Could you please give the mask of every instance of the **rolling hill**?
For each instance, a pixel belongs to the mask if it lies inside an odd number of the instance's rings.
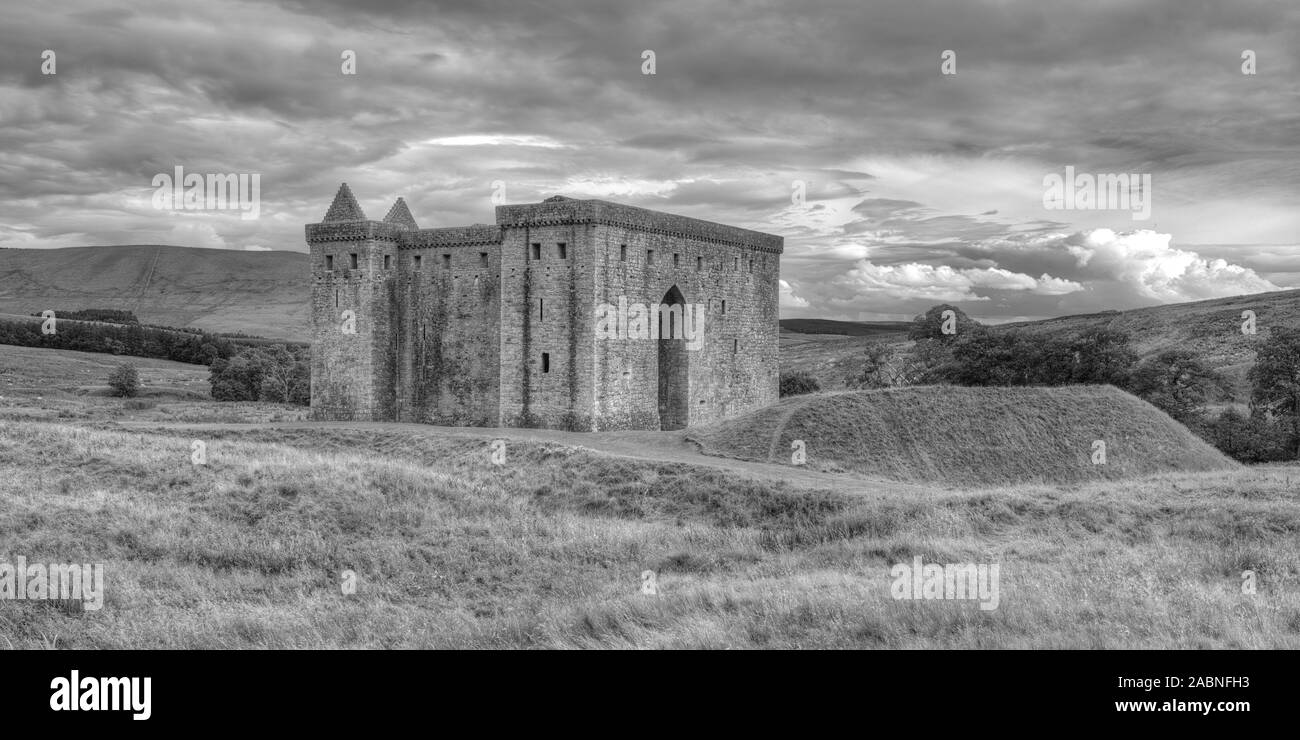
[[[1014,331],[1068,337],[1092,328],[1107,328],[1128,333],[1139,356],[1146,356],[1174,348],[1188,350],[1226,376],[1240,399],[1247,394],[1246,374],[1255,361],[1255,349],[1273,326],[1300,327],[1300,290],[1289,290],[1119,311],[1113,311],[994,326],[993,331]],[[1255,312],[1257,335],[1242,334],[1243,312],[1248,310]]]
[[[920,386],[871,391],[856,391],[798,396],[726,421],[689,430],[688,435],[707,454],[792,465],[792,442],[804,441],[808,466],[821,470],[853,473],[899,481],[966,486],[991,486],[1031,483],[1071,483],[1139,477],[1160,473],[1235,469],[1239,466],[1149,403],[1110,386],[1077,386],[1054,388],[983,388]],[[1105,441],[1106,463],[1093,464],[1094,442]]]
[[[279,251],[257,252],[150,245],[85,247],[47,250],[0,249],[0,313],[28,315],[49,309],[115,308],[135,311],[143,322],[178,327],[189,326],[214,331],[237,332],[287,340],[309,340],[309,287],[306,253]],[[1239,388],[1254,357],[1254,345],[1275,325],[1300,326],[1300,289],[1000,325],[991,329],[1067,335],[1102,326],[1129,332],[1141,356],[1172,347],[1188,348],[1230,377]],[[782,370],[806,369],[823,378],[823,388],[842,387],[843,363],[872,342],[905,343],[908,322],[859,322],[812,319],[781,320]],[[1256,313],[1259,335],[1241,334],[1242,311],[1250,309]]]
[[[1255,348],[1274,326],[1300,327],[1300,290],[1288,290],[1118,311],[1111,311],[989,326],[995,332],[1015,331],[1067,338],[1093,328],[1108,328],[1129,333],[1136,354],[1142,358],[1170,348],[1187,349],[1227,377],[1234,399],[1244,399],[1248,393],[1246,374],[1255,361]],[[862,322],[858,331],[840,325],[858,322],[822,322],[818,320],[781,321],[782,371],[804,370],[819,378],[825,391],[842,388],[845,369],[872,342],[907,345],[906,334],[882,332],[886,322]],[[1257,334],[1242,334],[1243,311],[1254,311]]]
[[[133,310],[143,323],[249,334],[284,340],[306,341],[309,337],[309,289],[307,255],[299,252],[218,250],[157,245],[134,245],[48,249],[0,249],[0,313],[31,314],[46,310],[74,310],[86,308],[109,308]]]

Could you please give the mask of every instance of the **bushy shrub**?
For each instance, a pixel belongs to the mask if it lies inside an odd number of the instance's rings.
[[[1141,361],[1130,375],[1128,390],[1164,411],[1175,419],[1192,428],[1205,422],[1203,416],[1207,402],[1222,396],[1225,391],[1226,383],[1222,376],[1185,349],[1173,349],[1164,351]]]
[[[310,367],[305,350],[292,351],[283,344],[269,347],[249,348],[229,359],[216,358],[210,368],[211,397],[218,401],[261,401],[310,405]]]
[[[781,373],[779,391],[781,397],[812,393],[820,390],[820,384],[814,376],[804,370],[786,373]]]
[[[1264,413],[1243,414],[1235,409],[1227,409],[1215,419],[1206,422],[1202,433],[1216,448],[1240,462],[1249,463],[1277,462],[1292,459],[1297,443],[1290,431],[1289,425],[1270,418]]]
[[[140,388],[138,371],[132,363],[123,363],[115,368],[108,379],[111,395],[119,397],[133,398],[138,395]]]
[[[973,331],[957,337],[949,346],[949,353],[942,363],[931,371],[929,381],[971,386],[1016,386],[1027,385],[1054,386],[1074,384],[1108,384],[1125,387],[1137,357],[1130,346],[1128,334],[1108,329],[1091,329],[1073,338],[1057,338],[1013,331],[1003,332]]]
[[[850,367],[845,377],[845,386],[850,389],[873,389],[889,387],[904,384],[907,374],[907,360],[892,346],[883,342],[874,342],[867,345],[862,354],[848,360]]]
[[[941,304],[932,307],[922,314],[915,317],[908,333],[908,339],[916,341],[928,339],[953,340],[959,337],[984,331],[986,327],[969,317],[960,309],[949,304]],[[950,320],[946,320],[944,315],[948,311],[952,312]],[[952,329],[951,333],[943,332],[946,327]]]

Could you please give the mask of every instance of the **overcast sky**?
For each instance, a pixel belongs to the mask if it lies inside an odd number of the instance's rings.
[[[1193,0],[732,2],[625,0],[590,2],[355,0],[267,3],[73,2],[7,4],[0,30],[0,247],[46,247],[155,243],[203,247],[305,251],[303,224],[321,220],[340,181],[348,182],[371,218],[382,218],[395,198],[404,195],[421,227],[493,222],[492,182],[504,182],[507,203],[534,202],[553,194],[609,199],[784,235],[782,315],[867,320],[908,318],[938,302],[954,302],[982,320],[1003,321],[1300,287],[1300,2],[1209,2]],[[260,216],[246,221],[233,211],[159,211],[152,207],[153,177],[180,165],[188,172],[260,174]],[[1047,210],[1044,177],[1075,172],[1150,174],[1151,218],[1120,210]],[[56,75],[42,74],[42,52],[55,51]],[[344,49],[356,53],[356,75],[342,74]],[[1256,75],[1242,74],[1244,50],[1255,52]],[[655,51],[655,75],[642,74],[644,50]],[[942,74],[944,50],[954,51],[956,74]],[[805,182],[806,202],[794,203],[795,182]]]

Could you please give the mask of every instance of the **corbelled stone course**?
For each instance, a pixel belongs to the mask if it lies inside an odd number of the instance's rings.
[[[470,426],[532,426],[581,430],[677,428],[733,415],[777,401],[778,280],[783,238],[755,231],[603,201],[552,197],[541,203],[496,207],[496,224],[420,229],[402,198],[394,204],[383,222],[367,220],[345,183],[322,223],[305,226],[311,253],[313,288],[312,410],[314,418],[325,420],[395,420]],[[695,347],[682,340],[599,336],[598,308],[630,304],[697,306],[704,335]]]

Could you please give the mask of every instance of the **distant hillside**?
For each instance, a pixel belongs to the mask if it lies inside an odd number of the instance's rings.
[[[1134,348],[1142,357],[1173,348],[1189,350],[1228,377],[1238,398],[1245,398],[1247,385],[1246,374],[1255,361],[1255,349],[1273,326],[1300,327],[1300,290],[1282,291],[1128,310],[1071,316],[991,327],[996,331],[1014,330],[1067,337],[1094,327],[1103,327],[1124,331],[1132,337]],[[1255,311],[1258,334],[1252,336],[1242,334],[1242,313],[1247,310]]]
[[[856,357],[861,357],[868,345],[878,342],[894,343],[906,343],[911,322],[855,322],[820,319],[782,319],[780,323],[779,343],[781,371],[806,371],[818,378],[824,390],[843,389],[846,367],[853,365]]]
[[[809,466],[817,470],[845,471],[894,480],[965,486],[993,486],[1024,483],[1072,483],[1150,475],[1162,472],[1224,470],[1239,466],[1152,405],[1110,386],[1079,386],[1052,388],[980,388],[928,386],[798,396],[730,420],[689,430],[687,437],[700,444],[707,454],[791,465],[792,441],[803,440]],[[1106,442],[1106,464],[1093,464],[1091,456],[1095,439]]]
[[[807,334],[820,334],[854,336],[868,336],[885,338],[885,335],[906,335],[911,325],[911,321],[879,322],[855,322],[820,319],[782,319],[779,324],[782,330]]]
[[[1131,335],[1135,351],[1143,357],[1171,348],[1187,349],[1224,374],[1233,388],[1233,396],[1240,401],[1248,395],[1246,374],[1255,361],[1255,348],[1273,326],[1300,327],[1300,290],[1289,290],[1121,311],[1111,311],[989,326],[992,331],[1020,331],[1066,338],[1091,328],[1104,327],[1123,331]],[[781,347],[782,371],[806,370],[819,378],[825,391],[843,387],[844,367],[872,341],[905,342],[905,334],[865,334],[848,342],[841,331],[814,332],[817,327],[833,328],[850,322],[815,320],[790,320],[804,329],[795,330],[782,320]],[[1241,334],[1244,310],[1255,311],[1257,335]]]
[[[131,245],[38,250],[28,249],[0,249],[0,313],[31,314],[46,310],[69,310],[96,308],[133,311],[143,323],[257,335],[270,338],[301,341],[309,340],[309,288],[307,254],[294,252],[221,250],[152,245]]]

